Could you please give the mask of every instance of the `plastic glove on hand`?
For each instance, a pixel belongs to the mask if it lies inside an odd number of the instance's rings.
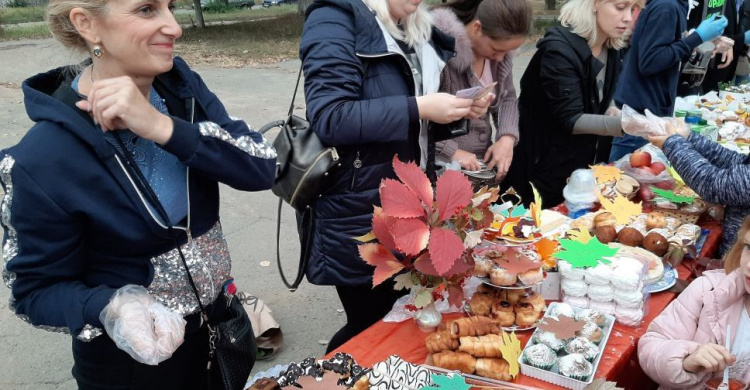
[[[153,298],[143,286],[128,285],[119,289],[111,299],[109,303],[100,314],[100,319],[107,333],[119,348],[127,353],[136,361],[150,365],[156,365],[172,356],[173,352],[183,343],[186,321],[178,314],[170,311],[164,306]]]
[[[719,18],[712,17],[703,21],[696,29],[696,33],[700,36],[703,42],[710,41],[720,36],[723,32],[725,28],[728,24],[728,20],[724,15]]]

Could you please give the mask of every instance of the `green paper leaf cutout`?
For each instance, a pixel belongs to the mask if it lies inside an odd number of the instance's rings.
[[[694,201],[695,197],[689,196],[685,196],[677,195],[671,190],[663,190],[652,186],[651,189],[656,196],[664,198],[676,204],[690,204]]]
[[[567,239],[563,239],[558,241],[564,250],[554,254],[557,258],[569,262],[573,268],[595,267],[600,263],[608,264],[612,262],[603,257],[611,257],[617,254],[619,248],[613,248],[601,243],[597,238],[593,238],[585,244],[580,242]]]
[[[512,217],[521,217],[525,215],[528,210],[523,205],[519,205],[515,207],[511,208],[512,212],[510,216],[508,210],[505,210],[501,212],[501,216],[502,215],[507,218]]]
[[[431,376],[432,382],[436,385],[434,386],[424,387],[420,390],[468,390],[472,387],[466,383],[464,377],[458,374],[451,374],[451,376],[433,373]]]

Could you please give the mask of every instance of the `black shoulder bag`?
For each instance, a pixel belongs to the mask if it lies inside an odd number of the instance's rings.
[[[279,197],[277,216],[277,238],[276,243],[277,261],[282,281],[290,291],[294,292],[302,281],[311,246],[314,227],[314,202],[328,188],[329,178],[340,165],[338,152],[335,147],[326,146],[312,129],[308,121],[293,114],[294,104],[302,73],[301,66],[286,121],[276,121],[266,124],[258,131],[262,134],[275,127],[281,127],[280,132],[274,141],[273,145],[277,153],[277,167],[276,178],[271,191]],[[281,208],[284,201],[289,204],[303,217],[300,228],[301,242],[301,251],[297,276],[291,284],[286,277],[282,269],[279,250],[280,241]]]
[[[178,251],[187,276],[188,281],[196,297],[200,310],[203,322],[207,324],[209,335],[209,353],[207,367],[207,378],[209,389],[232,390],[243,390],[256,360],[257,347],[251,321],[241,302],[233,295],[223,291],[213,304],[210,317],[202,302],[196,286],[190,272],[180,245],[176,242],[176,247]],[[122,150],[122,154],[115,148],[117,155],[123,159],[128,170],[133,177],[137,187],[144,193],[161,217],[167,224],[171,234],[173,230],[168,215],[148,182],[138,167],[119,135],[113,132],[115,139]],[[188,243],[192,239],[188,233]]]

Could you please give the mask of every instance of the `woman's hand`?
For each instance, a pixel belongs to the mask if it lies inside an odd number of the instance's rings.
[[[419,112],[420,119],[426,119],[437,123],[444,124],[450,123],[468,116],[471,110],[473,100],[469,99],[462,99],[447,93],[434,93],[423,96],[416,97]]]
[[[504,177],[507,173],[511,164],[513,155],[513,150],[515,142],[515,138],[511,136],[506,135],[500,137],[494,144],[489,147],[484,157],[484,159],[488,169],[497,168],[497,172],[495,179],[498,181]]]
[[[90,112],[94,119],[105,132],[117,129],[129,129],[138,136],[151,140],[160,144],[164,144],[169,141],[173,131],[173,124],[172,119],[156,110],[144,96],[130,77],[124,76],[94,82],[89,93],[87,100],[76,103],[78,108]]]
[[[736,358],[725,347],[715,344],[704,344],[697,349],[683,360],[683,369],[688,372],[692,373],[696,373],[704,371],[709,372],[715,372],[724,370],[725,366],[735,364]]]
[[[669,123],[665,127],[667,134],[663,136],[649,136],[648,139],[652,144],[660,149],[663,149],[663,145],[670,136],[677,134],[687,139],[690,134],[690,129],[687,128],[687,126],[675,126]]]
[[[459,149],[453,154],[452,160],[459,163],[462,169],[470,171],[477,171],[481,169],[481,166],[477,156],[472,153]]]
[[[495,95],[489,92],[485,97],[478,99],[473,100],[471,106],[469,115],[466,118],[474,120],[480,119],[485,116],[490,105],[494,99]]]

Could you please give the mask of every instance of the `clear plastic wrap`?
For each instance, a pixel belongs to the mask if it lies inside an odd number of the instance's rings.
[[[630,165],[630,153],[615,162],[614,165],[621,170],[625,174],[633,178],[643,186],[647,186],[652,184],[661,183],[658,187],[673,188],[675,183],[673,178],[666,169],[657,175],[649,169],[643,168],[635,168]],[[651,144],[647,144],[638,150],[651,154],[651,163],[660,162],[665,166],[669,166],[668,160],[662,151]]]
[[[662,118],[652,114],[649,110],[645,110],[645,115],[639,113],[631,107],[624,105],[622,109],[622,125],[623,131],[627,134],[644,138],[651,136],[665,136],[669,134],[667,129],[669,125],[676,128],[685,124],[674,118]]]
[[[119,348],[127,353],[135,360],[143,364],[156,365],[171,357],[175,350],[183,343],[186,321],[178,314],[170,311],[163,305],[154,299],[143,286],[127,285],[116,291],[109,303],[100,314],[100,319],[107,333]]]

